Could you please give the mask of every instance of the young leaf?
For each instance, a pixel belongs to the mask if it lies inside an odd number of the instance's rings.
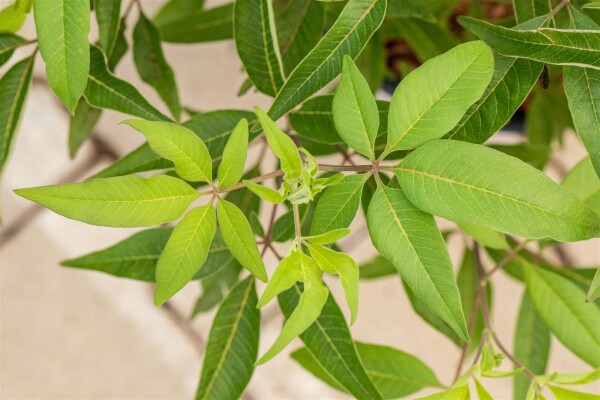
[[[232,254],[240,263],[245,268],[263,282],[267,282],[267,276],[263,262],[257,247],[251,227],[243,212],[235,205],[227,200],[219,199],[217,211],[218,222],[225,242]]]
[[[522,296],[514,338],[514,357],[536,375],[540,375],[544,373],[546,369],[550,347],[550,334],[546,325],[539,315],[536,311],[532,302],[526,293]],[[514,377],[513,385],[514,389],[513,396],[518,399],[525,398],[531,381],[527,376],[521,374]]]
[[[440,392],[424,397],[419,398],[418,400],[470,400],[470,394],[469,387],[466,383],[465,385],[453,387],[447,390]]]
[[[293,70],[302,60],[315,46],[321,37],[325,15],[325,8],[322,2],[311,0],[300,0],[288,2],[280,12],[276,13],[275,18],[277,29],[277,34],[282,56],[282,62],[285,74],[289,75]]]
[[[301,254],[298,250],[294,250],[288,255],[282,259],[270,280],[269,281],[265,290],[258,303],[257,307],[261,308],[268,304],[271,300],[281,293],[289,289],[302,279],[302,270],[301,263],[303,262]]]
[[[320,89],[332,80],[341,72],[343,60],[342,55],[346,54],[355,59],[367,43],[371,36],[379,27],[384,20],[387,0],[349,0],[336,21],[319,42],[292,72],[278,94],[269,112],[272,119],[277,120]]]
[[[215,41],[229,39],[233,39],[233,15],[234,3],[229,3],[218,7],[207,9],[198,6],[188,12],[179,14],[177,18],[161,19],[155,20],[162,40],[166,42],[179,43],[195,43]]]
[[[152,150],[160,156],[173,162],[175,166],[175,170],[180,177],[191,182],[212,182],[212,159],[206,146],[202,141],[193,131],[175,123],[155,121],[133,120],[128,120],[123,122],[145,135]]]
[[[116,77],[108,69],[106,57],[99,47],[92,45],[90,49],[90,54],[91,58],[88,83],[84,95],[89,104],[97,108],[105,108],[136,116],[148,120],[158,120],[169,121],[170,119],[161,113],[148,103],[142,95],[131,84]]]
[[[180,179],[159,175],[148,179],[133,176],[96,179],[80,183],[40,187],[14,190],[17,195],[38,203],[63,216],[90,224],[95,225],[118,227],[137,227],[157,225],[179,218],[188,206],[199,196],[198,192]]]
[[[375,160],[374,147],[379,125],[379,113],[375,99],[365,79],[350,57],[346,55],[344,59],[341,80],[334,96],[332,107],[334,123],[339,134],[346,143],[359,153],[372,160]]]
[[[217,175],[218,179],[219,187],[229,187],[239,182],[242,176],[247,154],[249,137],[248,126],[248,122],[245,118],[240,120],[238,124],[231,134],[223,151],[222,163],[219,166]]]
[[[594,301],[599,298],[600,298],[600,268],[598,268],[595,274],[586,297],[586,302],[589,302]]]
[[[557,387],[558,386],[548,385],[549,388],[556,398],[556,400],[599,400],[600,398],[597,394],[593,394],[576,391],[569,389]]]
[[[598,215],[600,215],[600,178],[596,173],[589,157],[585,157],[574,167],[568,172],[561,183],[561,185],[573,191],[579,198],[583,202]]]
[[[70,118],[69,129],[69,153],[71,158],[74,158],[81,145],[89,138],[101,115],[101,110],[97,108],[90,106],[84,98],[81,98],[74,113]]]
[[[600,1],[592,1],[592,2],[584,4],[582,7],[582,8],[587,9],[600,9]]]
[[[309,245],[308,247],[311,255],[322,270],[329,274],[335,274],[339,275],[342,287],[345,294],[347,303],[351,313],[351,317],[350,326],[356,321],[358,310],[358,294],[359,272],[358,267],[351,257],[341,252],[337,252],[320,245]]]
[[[26,40],[16,35],[6,32],[0,32],[0,66],[7,62],[13,54],[14,50],[23,45],[28,43]],[[4,24],[2,28],[4,29]]]
[[[596,369],[590,372],[578,373],[564,374],[560,374],[554,373],[548,377],[549,381],[557,384],[566,385],[584,385],[596,381],[600,379],[600,368],[596,368]]]
[[[269,146],[281,162],[281,169],[285,172],[288,179],[293,179],[299,177],[302,172],[302,162],[298,153],[298,149],[292,139],[276,125],[270,117],[263,111],[256,106],[255,112],[259,120],[268,142]]]
[[[564,67],[564,87],[574,124],[577,132],[588,152],[597,175],[600,177],[600,70],[588,68],[574,67]]]
[[[482,97],[473,104],[462,117],[460,121],[450,132],[447,137],[451,139],[460,140],[476,143],[483,143],[506,124],[525,100],[536,83],[543,67],[542,63],[520,58],[505,57],[497,54],[494,57],[494,74]]]
[[[271,0],[236,0],[234,8],[234,28],[236,47],[247,73],[255,87],[264,94],[275,97],[283,84],[284,80],[274,18]]]
[[[179,120],[181,109],[178,92],[173,71],[167,62],[163,54],[159,34],[155,26],[146,17],[141,11],[138,20],[133,32],[133,55],[135,64],[138,72],[142,80],[154,88],[168,107],[175,120]]]
[[[367,373],[384,399],[394,399],[407,396],[426,387],[443,387],[432,370],[420,360],[410,354],[385,346],[356,342],[354,342]],[[308,349],[304,347],[291,354],[292,358],[298,362],[306,369],[313,374],[338,390],[345,391],[321,366]]]
[[[78,258],[62,261],[61,265],[68,267],[100,271],[115,276],[149,282],[155,282],[155,268],[159,258],[174,228],[154,228],[139,232],[113,246]]]
[[[0,172],[2,171],[8,157],[9,153],[16,131],[25,100],[31,80],[34,58],[35,57],[31,56],[13,65],[0,80]]]
[[[596,31],[582,30],[570,30],[547,28],[523,31],[502,27],[469,17],[458,17],[460,24],[478,36],[499,53],[506,56],[525,58],[550,64],[567,65],[600,69],[600,33]]]
[[[387,144],[385,155],[398,150],[413,149],[428,141],[442,137],[454,127],[472,104],[481,97],[491,80],[494,72],[494,59],[490,48],[481,41],[462,44],[443,54],[428,61],[403,79],[395,91],[390,105]],[[420,95],[424,91],[428,92],[427,96]]]
[[[54,92],[62,101],[70,112],[73,113],[77,105],[79,98],[83,95],[88,79],[88,74],[90,67],[90,51],[88,39],[90,27],[90,1],[61,1],[33,0],[34,15],[39,49],[46,64],[46,75],[50,86]]]
[[[494,400],[492,396],[490,394],[475,377],[473,377],[475,384],[476,389],[479,400]]]
[[[116,44],[121,22],[120,16],[121,0],[95,0],[94,5],[94,9],[98,25],[99,37],[99,44],[106,54],[112,54]]]
[[[461,305],[460,294],[455,280],[453,267],[444,241],[432,216],[425,213],[414,207],[408,200],[400,189],[395,189],[379,186],[369,206],[367,217],[368,228],[373,243],[382,256],[390,260],[401,274],[403,280],[411,289],[419,300],[440,317],[464,340],[469,340],[465,319]]]
[[[259,184],[253,182],[248,180],[244,180],[243,182],[246,187],[255,194],[262,199],[269,202],[276,204],[283,202],[286,198],[286,194],[263,185]]]
[[[203,265],[209,255],[209,248],[216,230],[216,218],[213,203],[196,208],[187,213],[175,228],[161,255],[156,268],[156,287],[154,295],[154,302],[156,306],[160,306],[188,283]]]
[[[11,33],[15,33],[19,31],[24,23],[27,15],[31,10],[33,0],[14,0],[16,1],[0,10],[0,21],[2,21],[2,31]]]
[[[304,284],[304,290],[301,295],[297,306],[287,319],[280,334],[276,340],[266,353],[257,361],[257,364],[262,364],[274,357],[280,352],[295,338],[301,334],[317,320],[326,301],[329,294],[327,287],[321,282],[321,273],[315,261],[303,252],[299,251],[298,264],[294,266],[300,270],[300,279]]]
[[[326,189],[319,199],[313,218],[310,235],[319,235],[337,229],[346,228],[350,225],[358,210],[363,186],[370,176],[369,174],[357,174],[355,175],[347,175],[339,184],[330,187]]]
[[[404,160],[396,171],[399,182],[409,200],[423,211],[449,219],[461,224],[473,224],[487,226],[499,231],[533,239],[548,237],[561,241],[574,241],[586,239],[600,235],[600,218],[582,203],[571,191],[555,183],[540,171],[517,159],[483,146],[453,140],[440,140],[427,143],[414,151]],[[503,173],[496,174],[497,165],[502,165]],[[451,160],[447,158],[448,153],[452,155]]]
[[[258,350],[260,325],[260,314],[256,307],[257,299],[254,281],[254,277],[248,277],[233,288],[218,310],[213,323],[206,348],[200,381],[196,396],[196,400],[215,399],[228,399],[239,398],[242,394],[252,375]]]
[[[347,326],[343,315],[333,297],[329,295],[318,319],[305,331],[300,336],[307,349],[320,365],[331,377],[337,383],[357,399],[378,399],[382,398],[369,377],[360,358]],[[279,301],[282,311],[288,318],[296,308],[302,293],[300,284],[279,295]]]
[[[307,241],[314,244],[328,244],[333,243],[341,239],[346,236],[351,232],[350,229],[344,228],[335,229],[325,233],[319,235],[309,236],[302,238]]]
[[[575,284],[557,274],[529,264],[525,270],[525,276],[527,291],[537,311],[543,319],[552,333],[568,348],[579,357],[595,368],[600,367],[600,359],[596,356],[600,350],[600,308],[585,303],[585,292]]]

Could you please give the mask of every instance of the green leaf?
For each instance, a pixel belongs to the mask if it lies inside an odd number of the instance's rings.
[[[281,162],[281,168],[286,174],[286,179],[291,179],[298,178],[302,172],[303,165],[296,146],[292,139],[276,125],[270,117],[263,111],[256,106],[254,110],[259,120],[268,142],[269,146]]]
[[[190,317],[193,318],[199,314],[211,311],[215,306],[219,305],[228,294],[233,286],[239,282],[239,275],[243,268],[235,259],[231,259],[214,273],[201,279],[200,284],[202,288],[202,292],[196,301]]]
[[[181,18],[185,17],[194,12],[203,9],[205,1],[203,0],[167,0],[154,16],[153,19],[154,26],[162,26],[169,23],[176,22]]]
[[[156,268],[156,287],[154,295],[154,302],[156,306],[160,306],[187,284],[203,265],[209,255],[209,248],[216,230],[216,218],[213,203],[196,208],[187,213],[175,228],[161,255]]]
[[[588,68],[574,67],[564,67],[564,87],[574,124],[577,132],[588,152],[597,175],[600,177],[600,70]]]
[[[218,177],[219,187],[229,187],[239,182],[242,176],[247,154],[249,137],[248,122],[245,118],[240,120],[238,124],[231,134],[223,151],[222,161],[218,169]]]
[[[242,211],[234,204],[226,200],[219,199],[217,211],[218,222],[225,242],[232,254],[240,263],[245,268],[263,282],[267,282],[267,276],[264,264],[258,250],[250,224]]]
[[[90,52],[88,38],[90,27],[90,1],[61,1],[57,2],[42,0],[33,0],[33,7],[39,50],[46,64],[46,75],[50,86],[56,95],[63,101],[69,112],[73,113],[77,105],[79,98],[83,95],[88,79],[88,74],[90,67]]]
[[[71,158],[74,158],[81,145],[90,137],[101,115],[101,110],[97,108],[90,106],[84,98],[80,99],[74,114],[70,116],[69,131],[69,153]]]
[[[111,53],[106,53],[108,58],[108,66],[109,70],[113,71],[122,58],[127,52],[129,47],[128,43],[125,37],[126,25],[125,17],[121,19],[119,26],[119,30],[116,38],[116,42],[111,51]]]
[[[561,185],[569,189],[575,193],[579,199],[597,214],[600,215],[600,179],[596,173],[589,157],[585,157],[574,167],[568,172],[561,183]]]
[[[443,387],[431,369],[418,359],[410,354],[385,346],[356,342],[354,342],[367,373],[384,399],[394,399],[407,396],[426,387]],[[346,391],[322,367],[307,348],[304,347],[292,353],[292,358],[298,362],[311,373],[331,386],[342,391]]]
[[[94,0],[94,7],[99,33],[99,46],[103,49],[106,54],[112,54],[116,44],[121,22],[120,16],[121,0]]]
[[[399,150],[413,149],[428,141],[442,137],[454,127],[472,104],[482,96],[492,78],[494,70],[494,60],[490,48],[482,42],[478,41],[460,45],[447,52],[428,61],[401,81],[395,91],[390,105],[387,146],[384,155]],[[424,91],[428,92],[427,96],[419,95]]]
[[[346,236],[351,232],[350,229],[344,228],[336,229],[331,231],[318,235],[303,237],[303,239],[311,243],[316,244],[328,244],[333,243],[341,239]]]
[[[300,336],[307,349],[319,364],[331,377],[341,387],[358,399],[378,399],[382,398],[369,377],[360,358],[347,326],[343,315],[333,297],[329,295],[318,319],[305,331]],[[297,306],[301,292],[301,285],[296,285],[279,296],[279,302],[282,310],[287,318]]]
[[[164,169],[173,168],[173,163],[158,156],[150,147],[147,142],[123,157],[114,163],[91,177],[92,178],[106,178],[110,177],[128,175],[140,172]]]
[[[359,266],[360,279],[374,279],[391,275],[396,275],[398,272],[391,262],[379,255],[377,255],[371,260]]]
[[[403,280],[411,289],[418,299],[434,313],[440,317],[464,340],[468,340],[467,328],[461,304],[460,295],[454,276],[454,270],[444,241],[432,216],[420,211],[411,204],[400,189],[395,189],[379,186],[369,206],[367,217],[368,228],[373,243],[382,256],[390,260],[401,274]]]
[[[423,211],[446,218],[461,224],[473,224],[487,226],[499,231],[533,239],[548,237],[561,241],[576,241],[598,236],[600,232],[600,218],[582,203],[571,191],[555,183],[540,171],[517,159],[483,146],[453,140],[438,140],[426,144],[413,151],[402,163],[396,172],[400,184],[409,200]],[[502,174],[497,173],[497,165],[502,165]]]
[[[0,32],[0,66],[7,62],[13,54],[14,50],[28,43],[25,39],[13,34],[5,32]],[[4,19],[2,29],[4,30]]]
[[[159,258],[173,230],[172,228],[155,228],[139,232],[120,242],[108,248],[73,259],[62,261],[61,265],[68,267],[99,271],[112,275],[147,282],[155,282],[155,268]]]
[[[40,187],[14,190],[16,194],[30,200],[34,201],[55,212],[66,217],[94,225],[121,227],[151,226],[161,224],[179,218],[185,210],[200,194],[180,179],[159,175],[148,179],[131,176],[100,179],[95,179],[81,183]]]
[[[290,261],[290,268],[296,267],[298,279],[304,283],[304,290],[301,295],[297,306],[292,313],[288,316],[280,334],[268,351],[257,361],[257,364],[262,364],[274,357],[280,352],[295,338],[301,334],[315,322],[319,316],[329,294],[327,287],[321,282],[321,272],[315,261],[307,255],[300,251],[297,251],[297,262]],[[286,283],[290,281],[286,278]]]
[[[353,175],[348,175],[338,184],[330,187],[326,189],[319,199],[315,211],[310,232],[311,235],[319,235],[336,229],[347,228],[353,220],[359,208],[362,190],[363,186],[370,176],[369,174],[357,174]]]
[[[551,11],[551,5],[549,1],[545,0],[512,0],[513,7],[517,23],[520,24],[530,20],[537,17],[547,14]]]
[[[246,187],[256,195],[263,200],[276,204],[283,202],[286,198],[286,194],[276,190],[265,186],[260,184],[255,183],[249,180],[244,180],[243,182]]]
[[[337,133],[333,118],[332,106],[333,102],[333,95],[325,95],[323,96],[316,96],[303,103],[302,107],[289,113],[290,123],[294,130],[303,137],[323,143],[334,144],[343,143],[342,139]],[[389,103],[388,101],[377,100],[380,123],[377,137],[382,137],[387,131],[387,122]]]
[[[341,72],[343,60],[342,55],[346,54],[355,59],[371,37],[381,24],[385,14],[386,0],[350,0],[346,5],[335,23],[312,50],[298,65],[290,75],[278,94],[269,112],[272,119],[277,120],[301,103],[332,80]]]
[[[549,388],[556,398],[556,400],[599,400],[600,396],[596,394],[585,393],[564,388],[557,387],[549,384]]]
[[[596,368],[596,369],[590,372],[579,373],[563,374],[559,374],[555,373],[549,376],[548,377],[549,381],[559,384],[564,385],[582,385],[590,383],[596,381],[600,379],[600,368]]]
[[[149,120],[159,120],[168,121],[171,120],[157,110],[151,105],[145,99],[131,84],[118,78],[111,73],[108,68],[106,58],[101,49],[96,46],[92,45],[90,50],[91,54],[91,60],[88,83],[84,95],[89,104],[97,108],[106,108]]]
[[[380,31],[376,31],[364,49],[356,60],[356,65],[366,80],[371,91],[374,93],[381,88],[383,80],[387,73],[387,69],[385,51],[385,44]]]
[[[470,395],[469,386],[465,384],[465,385],[454,387],[444,391],[440,392],[424,397],[417,399],[420,400],[470,400]]]
[[[0,172],[2,171],[9,155],[25,100],[31,80],[34,60],[34,55],[19,62],[10,68],[0,80]]]
[[[594,1],[583,5],[582,8],[587,9],[600,9],[600,1]]]
[[[460,227],[462,230],[474,239],[480,244],[485,247],[494,248],[492,249],[508,250],[510,247],[504,235],[499,232],[489,228],[479,225],[461,224]]]
[[[277,34],[282,56],[282,62],[285,74],[289,75],[293,70],[313,48],[321,38],[325,14],[324,6],[321,2],[312,0],[289,1],[280,12],[276,12],[275,19],[277,27]]]
[[[15,33],[20,30],[25,21],[27,15],[31,9],[33,0],[15,0],[15,2],[0,10],[0,21],[2,21],[2,31],[11,33]]]
[[[334,123],[341,138],[351,147],[359,153],[372,160],[375,160],[374,147],[379,125],[379,114],[376,102],[367,82],[349,56],[344,56],[342,77],[334,96],[332,107]]]
[[[303,258],[300,251],[295,250],[281,260],[258,303],[257,307],[261,308],[268,304],[269,302],[279,294],[289,289],[299,281],[303,279],[303,262],[307,263],[307,260]]]
[[[175,123],[155,121],[133,120],[122,121],[145,135],[152,150],[160,156],[173,162],[175,166],[175,170],[179,176],[186,180],[194,182],[212,182],[212,163],[210,154],[206,146],[198,136],[191,130]]]
[[[270,0],[236,0],[234,8],[234,28],[236,47],[248,75],[255,87],[264,94],[275,97],[283,84],[284,80],[273,14],[272,4]]]
[[[159,19],[155,21],[162,41],[176,43],[197,43],[215,41],[229,39],[233,39],[233,14],[234,4],[231,3],[209,9],[204,9],[201,7],[196,7],[188,12],[166,20]]]
[[[159,34],[155,26],[146,17],[141,11],[138,20],[133,32],[133,55],[135,64],[138,72],[142,80],[154,88],[165,103],[176,120],[179,120],[181,109],[177,87],[173,71],[164,56],[161,45]]]
[[[525,58],[550,64],[567,65],[600,69],[600,33],[596,31],[580,30],[571,30],[548,28],[541,28],[534,30],[517,30],[494,25],[474,18],[462,16],[458,18],[459,23],[482,39],[495,50],[506,56]]]
[[[547,365],[550,348],[550,333],[546,325],[538,313],[537,313],[531,300],[525,292],[522,298],[517,321],[517,324],[514,336],[514,357],[536,375],[540,375],[544,373]],[[513,391],[514,398],[518,399],[525,398],[531,381],[527,376],[522,374],[515,376],[513,383],[514,393]]]
[[[599,298],[600,298],[600,268],[598,269],[597,269],[595,274],[593,280],[586,297],[586,302],[589,302],[594,301]]]
[[[576,355],[597,369],[600,365],[600,359],[596,356],[600,350],[600,308],[585,303],[585,292],[575,284],[557,274],[529,264],[525,271],[525,275],[527,291],[537,311],[543,319],[552,333],[569,349]]]
[[[473,104],[462,117],[460,121],[450,132],[447,137],[451,139],[460,140],[476,143],[483,143],[506,124],[525,100],[536,83],[544,65],[527,59],[506,57],[496,54],[494,58],[494,74],[482,97]]]
[[[476,378],[473,378],[479,400],[493,400],[493,398],[490,394],[481,384]]]
[[[359,270],[354,260],[349,256],[341,252],[337,252],[320,245],[307,245],[311,255],[322,270],[329,274],[335,274],[339,275],[342,287],[344,291],[347,303],[351,313],[350,326],[356,321],[358,310],[358,296]]]
[[[235,286],[231,291],[219,309],[213,323],[206,348],[200,380],[195,399],[233,399],[241,396],[252,375],[258,350],[260,325],[260,314],[256,307],[257,299],[254,281],[254,277],[249,277]]]

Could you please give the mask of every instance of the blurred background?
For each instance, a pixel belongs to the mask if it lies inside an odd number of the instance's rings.
[[[37,55],[32,85],[10,160],[1,182],[3,232],[0,237],[1,293],[0,394],[3,399],[191,399],[195,393],[203,352],[214,311],[188,319],[201,287],[193,281],[164,307],[155,309],[152,300],[152,285],[118,278],[98,273],[61,267],[58,262],[112,245],[134,233],[136,229],[116,229],[91,226],[64,218],[16,196],[12,191],[16,188],[81,181],[142,144],[143,136],[127,126],[116,125],[127,116],[104,111],[91,141],[87,141],[73,160],[69,158],[67,143],[69,114],[46,85],[43,60]],[[433,369],[444,384],[451,384],[459,357],[459,348],[424,322],[413,311],[396,275],[361,283],[359,318],[351,330],[356,340],[389,345],[417,356]],[[245,78],[232,40],[195,45],[163,45],[166,57],[175,71],[182,104],[199,110],[268,108],[271,99],[252,91],[242,97],[236,95]],[[346,396],[323,384],[290,359],[288,354],[301,345],[298,340],[272,361],[256,369],[244,399],[342,399]],[[493,277],[493,322],[502,341],[511,349],[517,312],[523,290],[522,286],[502,272]],[[561,147],[554,152],[545,172],[557,181],[586,154],[574,132],[567,132]],[[360,211],[352,227],[353,233],[340,244],[360,263],[369,260],[375,253],[369,240],[363,215]],[[600,239],[561,246],[563,259],[576,266],[596,266],[600,264]],[[582,372],[591,369],[553,339],[548,372]],[[140,81],[129,53],[115,71],[118,76],[134,84],[151,103],[165,111],[161,101],[152,89]],[[262,312],[261,354],[275,338],[283,324],[277,305],[273,303]],[[487,380],[485,385],[497,399],[509,399],[513,396],[511,379]],[[460,265],[465,238],[455,234],[449,240],[453,261]],[[519,133],[504,132],[491,139],[496,142],[513,143],[524,140]],[[158,0],[141,0],[146,15],[152,15],[163,2]],[[21,35],[27,38],[35,37],[31,14]],[[0,72],[33,50],[26,48],[19,51]],[[265,172],[274,167],[275,161],[270,155],[263,161]],[[268,255],[266,262],[270,275],[276,266],[276,260]],[[598,383],[580,389],[600,393]],[[550,250],[545,256],[558,261],[559,255]],[[342,156],[330,156],[330,162],[340,162]],[[337,284],[333,283],[335,296],[341,299]],[[0,0],[0,9],[9,4],[8,0]],[[263,207],[261,214],[270,214],[270,207]],[[379,91],[379,98],[389,98],[389,94]],[[418,397],[430,392],[422,391],[410,397]],[[209,7],[222,1],[206,1]],[[132,14],[129,29],[136,22]],[[452,226],[441,220],[440,226]]]

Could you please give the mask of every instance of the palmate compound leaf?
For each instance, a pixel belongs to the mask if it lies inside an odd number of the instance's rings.
[[[279,49],[271,0],[236,0],[234,8],[234,35],[238,54],[252,83],[259,91],[272,97],[276,96],[284,81],[281,58]]]
[[[367,215],[367,223],[372,242],[381,254],[392,262],[400,274],[403,280],[411,289],[417,298],[435,314],[441,318],[464,340],[470,340],[461,304],[460,295],[456,282],[453,268],[446,245],[432,216],[421,211],[411,204],[401,190],[380,185],[370,203]]]
[[[390,347],[364,343],[354,342],[366,371],[373,382],[383,399],[394,399],[407,396],[427,387],[434,387],[439,388],[443,387],[431,369],[416,357],[404,352]],[[304,347],[293,352],[291,357],[314,375],[336,389],[346,391],[320,364],[307,348]]]
[[[576,241],[600,236],[600,219],[569,190],[555,183],[540,171],[517,159],[487,147],[453,140],[437,140],[425,144],[412,152],[396,169],[396,175],[404,192],[411,203],[426,212],[446,218],[461,224],[473,224],[487,226],[499,231],[533,239],[548,237],[561,241]]]
[[[506,56],[525,58],[550,64],[577,66],[600,69],[600,32],[588,30],[574,30],[547,28],[523,31],[502,27],[469,17],[459,17],[458,22],[478,36],[499,53]]]
[[[177,173],[181,178],[193,182],[212,182],[212,163],[211,156],[204,142],[191,130],[175,123],[156,121],[132,120],[123,121],[123,123],[132,127],[145,135],[152,150],[160,156],[173,162]]]
[[[189,282],[203,265],[208,256],[210,246],[216,230],[216,217],[213,204],[211,202],[203,206],[198,207],[188,212],[176,226],[159,259],[156,268],[156,286],[154,296],[155,305],[160,306]]]
[[[364,77],[349,56],[344,56],[342,76],[333,99],[332,109],[335,126],[340,136],[350,147],[371,160],[375,159],[374,148],[379,126],[379,113],[376,101]]]
[[[59,1],[33,0],[34,15],[39,49],[46,66],[46,74],[50,86],[54,92],[62,101],[70,112],[73,113],[86,87],[90,65],[90,51],[88,39],[90,27],[90,1]]]
[[[33,55],[17,63],[8,70],[0,80],[0,172],[1,172],[8,158],[10,150],[16,131],[31,80],[34,60]]]
[[[198,192],[182,180],[164,175],[160,175],[148,179],[132,176],[97,179],[90,180],[82,183],[48,186],[15,190],[16,194],[30,200],[34,201],[55,212],[66,217],[94,225],[117,227],[137,227],[157,225],[174,220],[180,217],[188,206],[199,196]]]
[[[247,155],[249,136],[248,122],[245,118],[240,121],[231,134],[223,151],[222,161],[219,166],[217,175],[219,187],[229,187],[239,182],[242,176]]]
[[[317,264],[312,258],[298,249],[294,251],[282,261],[269,283],[257,306],[262,307],[273,298],[284,291],[289,289],[299,281],[303,283],[304,287],[297,306],[292,313],[288,316],[280,334],[268,351],[256,362],[261,365],[274,357],[280,352],[295,338],[301,334],[315,322],[319,316],[329,294],[328,288],[322,283],[322,273]]]
[[[279,92],[269,111],[271,118],[277,120],[327,84],[341,72],[343,60],[342,55],[346,54],[355,59],[384,20],[387,0],[350,0],[345,6],[334,24],[312,50],[292,72]]]
[[[248,277],[233,288],[219,308],[215,317],[208,340],[199,386],[196,395],[196,400],[215,399],[234,399],[240,397],[249,381],[253,372],[258,350],[260,325],[260,313],[256,306],[257,300],[254,278]]]
[[[525,267],[525,279],[527,292],[536,310],[542,318],[551,332],[572,352],[590,365],[596,368],[600,367],[600,359],[597,355],[600,351],[600,309],[594,305],[585,303],[585,292],[574,283],[556,273],[540,268],[528,263],[524,263]]]
[[[337,384],[358,399],[382,399],[381,395],[377,390],[367,373],[358,353],[343,315],[333,296],[329,295],[317,320],[300,335],[307,349],[319,364]],[[302,285],[297,284],[278,296],[279,304],[285,316],[289,318],[297,307],[302,291]]]
[[[226,200],[219,198],[217,209],[217,219],[225,242],[232,254],[238,261],[241,265],[263,282],[267,282],[267,276],[264,264],[256,244],[251,226],[243,212],[234,204]]]
[[[351,313],[350,326],[356,321],[358,310],[358,295],[359,273],[358,267],[353,259],[349,256],[343,253],[335,251],[320,245],[310,244],[308,247],[311,255],[321,269],[328,274],[336,274],[340,277],[341,284],[345,294],[347,303]]]
[[[390,106],[389,115],[387,145],[384,156],[394,151],[412,149],[428,141],[442,137],[458,123],[470,106],[480,98],[486,89],[494,73],[494,60],[491,49],[484,42],[476,41],[457,46],[447,52],[428,61],[404,78],[395,90]]]

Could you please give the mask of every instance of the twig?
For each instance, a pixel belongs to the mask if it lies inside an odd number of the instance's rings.
[[[488,273],[484,275],[483,280],[486,281],[497,271],[504,267],[507,264],[522,250],[529,241],[525,240],[518,244],[508,252],[505,255]]]

